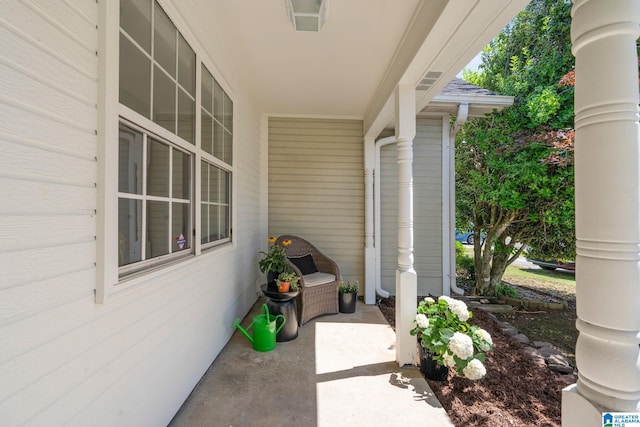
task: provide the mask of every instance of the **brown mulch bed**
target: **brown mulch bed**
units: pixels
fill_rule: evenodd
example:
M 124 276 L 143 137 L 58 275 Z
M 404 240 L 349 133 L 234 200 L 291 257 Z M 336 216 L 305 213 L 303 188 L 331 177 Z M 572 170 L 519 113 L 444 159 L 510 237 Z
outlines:
M 427 380 L 430 386 L 456 426 L 561 426 L 561 392 L 568 384 L 567 380 L 550 370 L 544 365 L 537 365 L 523 350 L 524 346 L 511 337 L 502 333 L 496 321 L 483 311 L 475 310 L 470 323 L 482 327 L 490 333 L 494 342 L 494 349 L 487 353 L 486 367 L 487 375 L 479 381 L 473 381 L 456 376 L 450 369 L 448 380 L 442 382 Z M 394 327 L 395 313 L 395 299 L 391 297 L 380 301 L 379 306 L 386 319 Z

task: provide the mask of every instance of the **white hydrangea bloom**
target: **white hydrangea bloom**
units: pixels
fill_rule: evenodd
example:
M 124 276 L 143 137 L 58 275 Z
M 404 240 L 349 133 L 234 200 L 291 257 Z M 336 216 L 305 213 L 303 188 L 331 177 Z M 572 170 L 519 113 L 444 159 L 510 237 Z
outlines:
M 452 312 L 457 315 L 458 318 L 463 322 L 469 320 L 469 312 L 467 307 L 465 303 L 461 301 L 457 300 L 453 300 L 449 303 L 449 307 Z
M 450 354 L 447 352 L 446 351 L 443 355 L 443 362 L 445 366 L 450 367 L 455 367 L 456 365 L 456 363 L 454 359 L 452 354 Z
M 429 319 L 423 314 L 417 314 L 415 319 L 418 326 L 418 327 L 423 328 L 427 328 L 429 325 Z
M 493 343 L 492 339 L 490 335 L 486 330 L 482 329 L 479 329 L 475 331 L 475 335 L 480 338 L 482 342 L 480 346 L 481 350 L 485 351 L 489 351 L 491 349 L 491 345 L 493 345 Z
M 439 300 L 443 300 L 446 301 L 450 306 L 451 304 L 451 302 L 454 301 L 453 299 L 447 296 L 443 295 L 438 298 Z
M 425 297 L 424 300 L 426 303 L 431 304 L 435 303 L 435 300 L 433 298 L 429 297 Z
M 459 332 L 455 332 L 453 336 L 448 343 L 448 347 L 451 352 L 461 359 L 465 360 L 472 356 L 473 356 L 474 349 L 472 339 L 468 336 L 464 334 Z
M 474 359 L 469 362 L 465 368 L 463 368 L 463 373 L 465 377 L 471 380 L 477 380 L 483 378 L 486 374 L 486 370 L 484 366 L 481 361 L 477 359 Z

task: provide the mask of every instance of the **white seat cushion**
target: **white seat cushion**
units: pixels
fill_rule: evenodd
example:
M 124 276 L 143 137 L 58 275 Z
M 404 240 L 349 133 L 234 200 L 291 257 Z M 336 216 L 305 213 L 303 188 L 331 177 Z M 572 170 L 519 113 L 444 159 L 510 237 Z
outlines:
M 317 272 L 309 274 L 303 276 L 304 282 L 306 287 L 319 285 L 335 281 L 335 275 L 328 273 Z

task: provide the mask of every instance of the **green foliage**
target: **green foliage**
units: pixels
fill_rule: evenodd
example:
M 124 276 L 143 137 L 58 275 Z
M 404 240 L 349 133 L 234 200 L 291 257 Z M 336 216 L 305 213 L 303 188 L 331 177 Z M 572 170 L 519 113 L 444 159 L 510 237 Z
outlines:
M 515 289 L 508 285 L 504 284 L 500 284 L 496 286 L 496 296 L 499 297 L 505 296 L 512 297 L 514 298 L 518 296 L 518 292 Z
M 357 294 L 359 290 L 359 282 L 357 281 L 346 281 L 340 280 L 342 281 L 338 282 L 338 286 L 339 292 L 344 293 L 348 293 Z
M 456 259 L 460 257 L 465 256 L 465 251 L 464 246 L 461 242 L 457 241 L 455 241 L 455 251 Z
M 573 86 L 557 84 L 573 68 L 574 60 L 570 48 L 570 0 L 534 0 L 483 50 L 481 66 L 477 72 L 463 72 L 467 81 L 500 94 L 514 96 L 514 105 L 483 119 L 469 119 L 456 137 L 456 223 L 473 223 L 476 230 L 487 232 L 487 245 L 475 244 L 476 287 L 477 293 L 490 294 L 495 290 L 480 289 L 482 284 L 498 284 L 511 257 L 518 255 L 514 243 L 532 244 L 539 252 L 563 249 L 568 258 L 574 250 L 574 193 L 572 132 L 562 131 L 573 127 Z
M 286 267 L 286 255 L 284 249 L 279 246 L 274 244 L 268 253 L 263 251 L 259 252 L 265 257 L 259 261 L 259 268 L 261 272 L 265 273 L 270 271 L 272 272 L 279 273 L 284 271 Z
M 300 279 L 297 275 L 297 274 L 291 271 L 287 271 L 280 273 L 278 276 L 278 281 L 283 282 L 289 282 L 290 284 L 290 289 L 293 290 L 298 290 L 299 288 L 298 284 Z
M 455 368 L 458 375 L 473 379 L 480 379 L 485 373 L 468 371 L 464 369 L 475 359 L 475 365 L 480 361 L 481 371 L 485 370 L 481 363 L 485 361 L 485 352 L 491 350 L 493 343 L 490 335 L 479 327 L 470 325 L 468 321 L 472 316 L 465 303 L 442 295 L 436 302 L 433 298 L 428 297 L 418 303 L 416 318 L 416 327 L 410 331 L 411 335 L 418 336 L 421 346 L 429 350 L 436 362 L 442 365 Z M 467 342 L 467 346 L 459 345 L 465 341 Z
M 470 257 L 463 254 L 462 256 L 456 256 L 456 261 L 457 273 L 462 276 L 466 277 L 472 280 L 475 280 L 475 266 L 474 259 Z

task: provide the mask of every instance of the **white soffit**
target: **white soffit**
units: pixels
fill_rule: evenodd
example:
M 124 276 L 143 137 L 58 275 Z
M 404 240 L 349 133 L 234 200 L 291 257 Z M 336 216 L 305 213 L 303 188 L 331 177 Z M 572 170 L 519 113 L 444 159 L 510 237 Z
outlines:
M 364 118 L 366 129 L 382 129 L 393 114 L 393 90 L 400 81 L 416 84 L 429 73 L 437 73 L 430 88 L 417 94 L 418 110 L 424 108 L 431 100 L 526 4 L 528 0 L 334 0 L 329 2 L 326 22 L 319 32 L 296 32 L 287 15 L 285 0 L 164 0 L 173 2 L 197 32 L 197 36 L 222 74 L 221 78 L 230 82 L 232 91 L 240 92 L 249 97 L 260 114 Z

